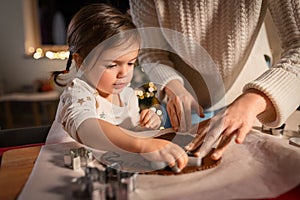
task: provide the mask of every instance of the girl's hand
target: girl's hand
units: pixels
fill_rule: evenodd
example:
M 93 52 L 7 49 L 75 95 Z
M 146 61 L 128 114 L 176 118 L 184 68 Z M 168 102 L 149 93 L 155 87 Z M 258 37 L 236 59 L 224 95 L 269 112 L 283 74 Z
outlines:
M 159 128 L 161 124 L 161 120 L 159 116 L 153 111 L 149 109 L 145 109 L 141 111 L 140 118 L 140 122 L 141 126 L 143 126 L 150 129 L 157 129 Z
M 168 163 L 169 167 L 174 167 L 177 163 L 177 167 L 181 170 L 186 166 L 188 161 L 188 157 L 184 150 L 179 146 L 169 141 L 161 139 L 146 139 L 144 142 L 144 147 L 142 152 L 144 152 L 140 154 L 147 159 L 152 161 L 159 162 L 164 162 Z
M 183 132 L 189 130 L 192 126 L 191 115 L 192 117 L 192 110 L 194 110 L 200 117 L 204 117 L 203 110 L 202 108 L 197 102 L 194 98 L 184 87 L 178 80 L 172 80 L 167 84 L 165 88 L 165 92 L 168 98 L 168 101 L 166 107 L 170 120 L 172 127 L 175 131 L 179 131 Z
M 275 116 L 275 111 L 271 103 L 266 96 L 261 93 L 257 92 L 247 92 L 238 98 L 227 108 L 219 113 L 209 120 L 204 121 L 199 124 L 197 130 L 197 135 L 191 143 L 185 147 L 187 151 L 191 151 L 198 150 L 194 155 L 202 157 L 208 154 L 208 153 L 212 148 L 212 146 L 220 140 L 216 149 L 212 155 L 212 159 L 217 160 L 221 157 L 228 146 L 232 138 L 236 136 L 235 142 L 239 144 L 243 143 L 246 136 L 250 131 L 252 127 L 257 116 L 266 110 L 271 111 L 271 116 Z M 199 148 L 202 143 L 202 145 L 199 150 Z

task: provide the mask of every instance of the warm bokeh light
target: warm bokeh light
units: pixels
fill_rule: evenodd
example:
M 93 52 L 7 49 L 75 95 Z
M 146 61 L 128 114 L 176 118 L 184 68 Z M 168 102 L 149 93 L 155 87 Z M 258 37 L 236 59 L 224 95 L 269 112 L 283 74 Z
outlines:
M 39 48 L 37 48 L 33 54 L 33 58 L 36 59 L 44 58 L 53 59 L 59 59 L 63 60 L 68 58 L 69 56 L 69 51 L 57 51 L 59 52 L 48 51 L 44 52 L 43 49 Z

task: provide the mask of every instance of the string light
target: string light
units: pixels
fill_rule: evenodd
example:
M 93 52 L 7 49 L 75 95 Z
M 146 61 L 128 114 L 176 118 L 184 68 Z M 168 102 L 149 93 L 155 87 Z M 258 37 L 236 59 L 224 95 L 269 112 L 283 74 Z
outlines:
M 45 57 L 49 59 L 59 59 L 63 60 L 68 58 L 70 53 L 69 51 L 58 51 L 56 52 L 48 50 L 49 51 L 43 52 L 45 51 L 41 48 L 37 48 L 33 54 L 33 58 L 35 59 L 39 59 Z
M 141 110 L 145 109 L 146 108 L 150 109 L 154 112 L 162 119 L 163 119 L 163 113 L 162 108 L 159 101 L 155 96 L 156 92 L 157 92 L 157 88 L 153 82 L 148 82 L 150 83 L 147 83 L 137 89 L 136 90 L 136 94 L 139 99 L 139 103 Z

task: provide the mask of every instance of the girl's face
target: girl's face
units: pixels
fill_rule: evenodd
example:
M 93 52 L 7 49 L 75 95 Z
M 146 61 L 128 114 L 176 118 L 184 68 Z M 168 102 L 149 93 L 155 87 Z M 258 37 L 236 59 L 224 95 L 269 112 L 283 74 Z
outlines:
M 139 49 L 139 44 L 135 44 L 127 45 L 125 44 L 103 51 L 97 61 L 98 64 L 91 69 L 88 73 L 88 77 L 91 77 L 92 83 L 97 89 L 100 95 L 105 98 L 109 98 L 111 94 L 117 94 L 121 92 L 131 81 L 133 76 L 134 66 L 138 55 Z

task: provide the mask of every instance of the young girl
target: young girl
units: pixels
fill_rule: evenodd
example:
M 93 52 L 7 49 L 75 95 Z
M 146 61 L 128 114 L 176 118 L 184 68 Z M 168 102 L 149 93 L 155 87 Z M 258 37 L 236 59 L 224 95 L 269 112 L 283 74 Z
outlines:
M 69 25 L 67 35 L 67 41 L 69 46 L 70 54 L 65 71 L 57 71 L 53 73 L 54 79 L 57 84 L 62 86 L 61 79 L 69 72 L 73 60 L 76 67 L 76 77 L 68 84 L 61 96 L 56 120 L 60 122 L 65 130 L 76 140 L 90 147 L 102 150 L 123 151 L 127 151 L 137 153 L 141 153 L 151 160 L 168 162 L 170 167 L 176 165 L 181 169 L 187 164 L 187 157 L 183 149 L 177 145 L 165 140 L 142 136 L 138 136 L 138 133 L 133 131 L 136 127 L 142 127 L 156 129 L 160 126 L 160 118 L 152 111 L 148 109 L 139 112 L 138 100 L 132 88 L 128 87 L 133 75 L 134 64 L 138 56 L 140 39 L 138 32 L 129 17 L 123 14 L 116 9 L 104 4 L 93 4 L 84 7 L 73 17 Z

